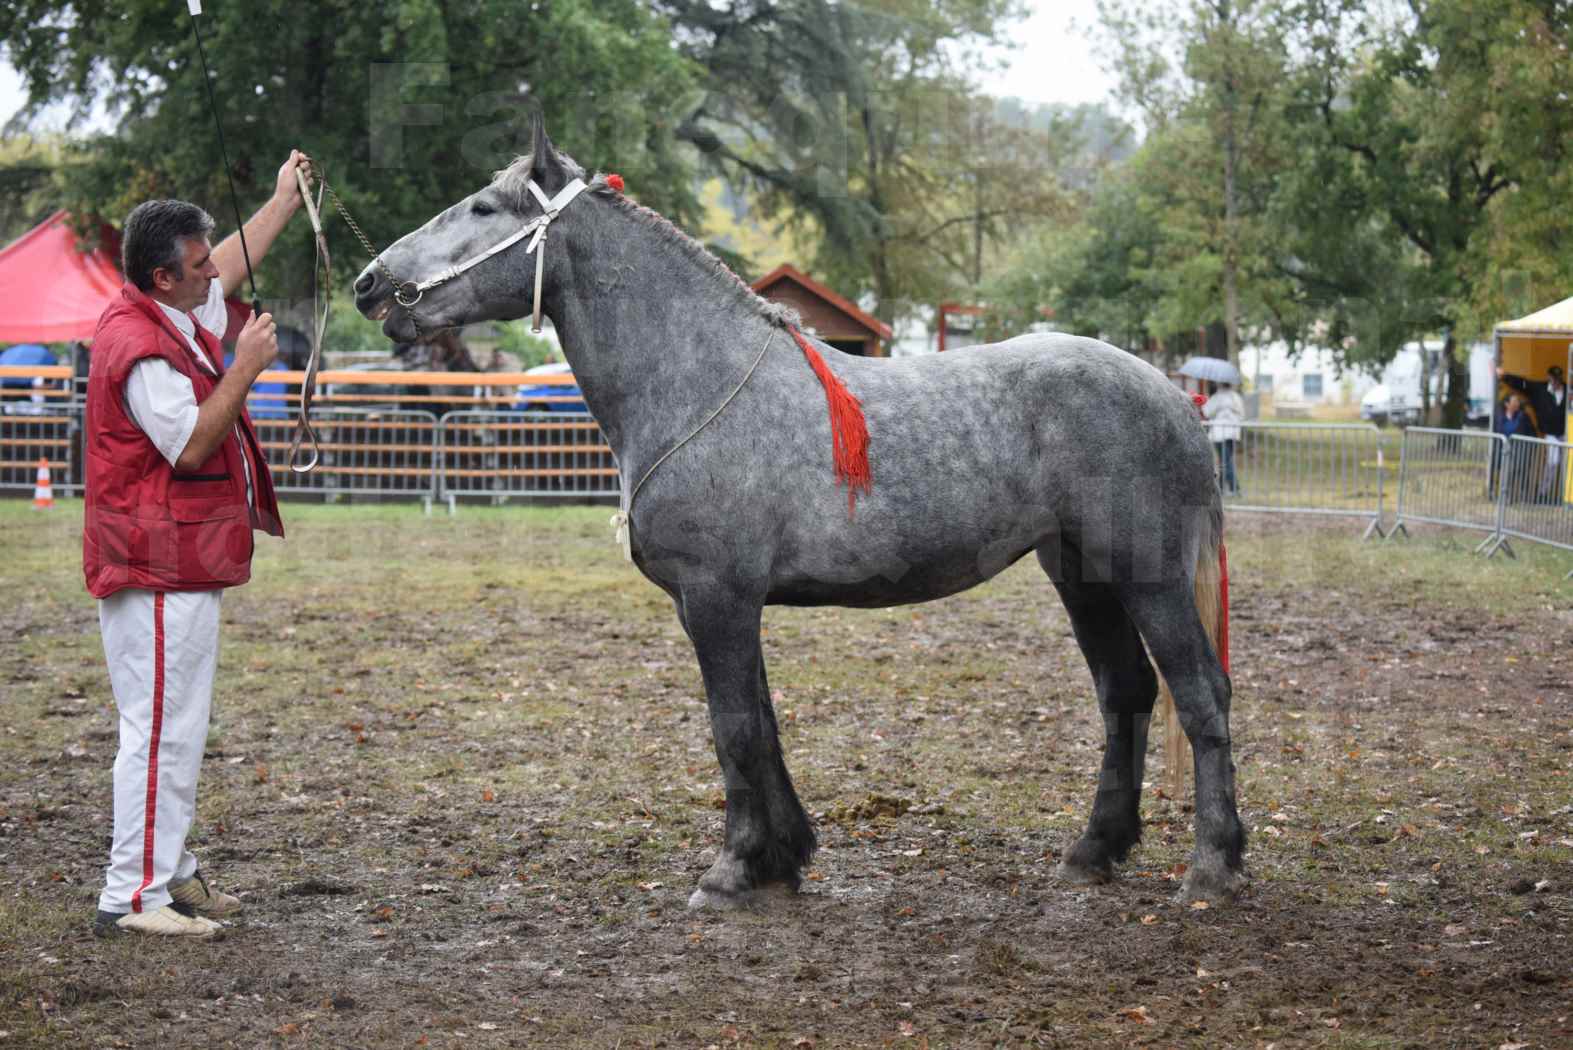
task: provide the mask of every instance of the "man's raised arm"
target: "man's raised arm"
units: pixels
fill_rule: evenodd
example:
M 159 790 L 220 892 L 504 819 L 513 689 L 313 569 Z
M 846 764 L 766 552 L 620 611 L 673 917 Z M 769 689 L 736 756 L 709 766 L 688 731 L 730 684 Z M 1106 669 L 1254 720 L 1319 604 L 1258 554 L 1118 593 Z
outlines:
M 304 174 L 307 157 L 298 150 L 292 150 L 289 158 L 279 170 L 273 195 L 245 224 L 245 241 L 254 266 L 259 263 L 290 219 L 303 203 L 295 175 L 296 168 L 301 167 Z M 238 232 L 227 237 L 213 249 L 212 260 L 219 271 L 219 278 L 225 298 L 230 297 L 245 281 L 247 275 L 245 257 Z

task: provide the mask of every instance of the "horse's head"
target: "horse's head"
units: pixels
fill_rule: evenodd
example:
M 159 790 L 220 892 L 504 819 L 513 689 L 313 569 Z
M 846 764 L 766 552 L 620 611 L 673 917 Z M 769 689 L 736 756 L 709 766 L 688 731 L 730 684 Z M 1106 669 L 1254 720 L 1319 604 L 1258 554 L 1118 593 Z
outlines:
M 496 175 L 491 183 L 436 215 L 423 226 L 399 239 L 363 270 L 354 283 L 355 305 L 367 318 L 382 320 L 384 333 L 396 341 L 409 342 L 437 330 L 481 321 L 517 319 L 535 310 L 537 260 L 545 249 L 536 238 L 549 220 L 543 199 L 565 208 L 559 196 L 571 196 L 582 172 L 572 160 L 557 152 L 548 139 L 539 116 L 533 122 L 532 151 Z

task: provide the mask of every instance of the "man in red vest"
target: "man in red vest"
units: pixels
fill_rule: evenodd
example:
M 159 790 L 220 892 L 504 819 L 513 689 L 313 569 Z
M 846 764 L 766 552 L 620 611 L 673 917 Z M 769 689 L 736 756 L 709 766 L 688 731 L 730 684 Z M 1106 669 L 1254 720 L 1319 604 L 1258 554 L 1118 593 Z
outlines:
M 236 342 L 234 362 L 226 371 L 220 344 L 228 323 L 223 299 L 240 285 L 247 269 L 237 234 L 211 247 L 214 220 L 195 204 L 155 199 L 135 207 L 124 224 L 122 253 L 126 285 L 100 318 L 92 349 L 85 422 L 86 489 L 84 566 L 87 588 L 99 601 L 101 631 L 119 716 L 119 748 L 114 767 L 114 829 L 110 859 L 93 929 L 104 936 L 124 931 L 208 938 L 222 927 L 210 917 L 231 914 L 241 907 L 238 898 L 211 888 L 184 844 L 195 813 L 197 777 L 206 737 L 217 650 L 222 589 L 249 580 L 254 529 L 284 535 L 268 466 L 245 408 L 246 393 L 278 353 L 274 321 L 265 313 L 247 320 Z M 306 158 L 294 150 L 278 173 L 274 195 L 244 226 L 253 261 L 260 260 L 302 202 L 295 174 Z

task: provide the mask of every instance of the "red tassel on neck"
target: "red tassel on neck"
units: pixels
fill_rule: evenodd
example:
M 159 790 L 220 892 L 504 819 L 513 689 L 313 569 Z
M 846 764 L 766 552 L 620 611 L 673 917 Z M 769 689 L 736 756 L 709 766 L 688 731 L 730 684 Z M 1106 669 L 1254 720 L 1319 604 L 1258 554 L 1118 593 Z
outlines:
M 791 333 L 824 388 L 828 404 L 833 444 L 834 466 L 838 483 L 847 485 L 849 516 L 853 513 L 858 492 L 868 494 L 871 490 L 871 471 L 868 458 L 869 437 L 866 422 L 859 399 L 851 393 L 799 330 L 792 328 Z

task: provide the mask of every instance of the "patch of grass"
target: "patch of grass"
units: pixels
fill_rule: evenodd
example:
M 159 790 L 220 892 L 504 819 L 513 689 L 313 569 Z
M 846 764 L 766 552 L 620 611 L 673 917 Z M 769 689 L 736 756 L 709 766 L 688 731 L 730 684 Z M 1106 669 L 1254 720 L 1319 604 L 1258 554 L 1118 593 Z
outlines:
M 1561 578 L 1573 568 L 1573 553 L 1537 544 L 1515 543 L 1516 559 L 1501 555 L 1488 559 L 1471 554 L 1480 536 L 1451 530 L 1413 528 L 1413 537 L 1360 542 L 1361 526 L 1329 527 L 1295 532 L 1291 538 L 1278 529 L 1262 535 L 1258 520 L 1243 514 L 1232 517 L 1226 538 L 1232 587 L 1251 586 L 1257 579 L 1283 591 L 1332 591 L 1352 598 L 1381 601 L 1393 607 L 1450 609 L 1508 616 L 1528 605 L 1551 610 L 1573 609 L 1573 584 Z
M 98 943 L 85 933 L 102 870 L 116 723 L 92 603 L 80 588 L 80 503 L 36 515 L 21 501 L 0 503 L 4 724 L 0 726 L 0 852 L 11 875 L 0 912 L 0 1026 L 17 1045 L 115 1045 L 131 1007 L 159 1045 L 427 1045 L 678 1046 L 1087 1045 L 1387 1045 L 1557 1043 L 1570 899 L 1560 873 L 1573 864 L 1566 800 L 1573 740 L 1565 696 L 1568 555 L 1520 545 L 1518 561 L 1471 558 L 1471 541 L 1441 532 L 1361 545 L 1357 528 L 1232 515 L 1228 526 L 1235 618 L 1233 737 L 1253 885 L 1235 906 L 1191 911 L 1172 897 L 1194 839 L 1190 801 L 1144 797 L 1144 839 L 1109 887 L 1062 886 L 1053 864 L 1086 823 L 1104 738 L 1089 679 L 1051 586 L 1029 559 L 980 589 L 934 605 L 884 610 L 767 609 L 765 645 L 788 764 L 823 842 L 801 895 L 740 916 L 687 913 L 684 901 L 721 842 L 723 798 L 698 671 L 666 595 L 640 578 L 610 541 L 605 508 L 464 507 L 454 519 L 402 505 L 287 506 L 288 542 L 260 540 L 254 582 L 225 595 L 223 649 L 193 844 L 213 877 L 247 901 L 246 919 L 221 945 Z M 1163 775 L 1155 731 L 1146 780 Z

